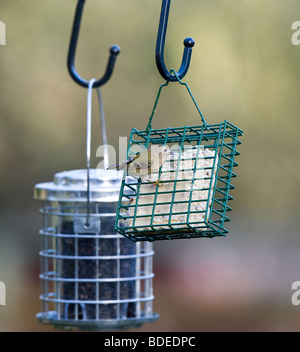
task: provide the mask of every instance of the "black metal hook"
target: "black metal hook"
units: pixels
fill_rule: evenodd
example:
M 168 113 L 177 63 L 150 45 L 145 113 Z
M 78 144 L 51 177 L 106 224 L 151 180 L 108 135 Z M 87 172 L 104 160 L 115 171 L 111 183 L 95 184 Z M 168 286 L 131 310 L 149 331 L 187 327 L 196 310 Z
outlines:
M 157 67 L 161 75 L 165 80 L 170 81 L 176 81 L 179 79 L 175 75 L 171 74 L 167 69 L 164 62 L 164 50 L 166 34 L 170 7 L 171 0 L 162 0 L 162 5 L 159 26 L 156 47 L 156 61 Z M 181 79 L 185 76 L 188 70 L 190 63 L 192 51 L 192 47 L 196 44 L 192 38 L 186 38 L 184 41 L 184 49 L 183 56 L 180 68 L 178 72 L 177 71 L 177 76 Z
M 85 0 L 78 0 L 78 2 L 75 14 L 73 26 L 70 43 L 67 62 L 68 69 L 71 76 L 78 84 L 84 87 L 88 87 L 89 82 L 80 77 L 76 70 L 74 60 L 75 62 L 75 55 L 77 44 L 80 26 Z M 121 49 L 117 46 L 112 46 L 110 49 L 110 54 L 107 66 L 106 71 L 102 78 L 94 82 L 93 88 L 99 87 L 105 84 L 110 78 L 112 74 L 114 67 L 117 55 L 118 55 Z

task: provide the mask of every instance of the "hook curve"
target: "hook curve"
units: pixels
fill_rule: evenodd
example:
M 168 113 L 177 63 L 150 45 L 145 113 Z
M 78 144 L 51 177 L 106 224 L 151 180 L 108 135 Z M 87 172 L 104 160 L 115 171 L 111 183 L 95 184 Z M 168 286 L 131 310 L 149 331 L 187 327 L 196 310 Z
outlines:
M 89 81 L 82 78 L 78 73 L 75 67 L 75 56 L 80 26 L 85 0 L 78 0 L 77 8 L 76 9 L 72 31 L 69 48 L 68 55 L 67 64 L 68 70 L 73 80 L 81 86 L 85 87 L 89 87 Z M 116 44 L 110 48 L 110 54 L 107 65 L 106 70 L 103 76 L 98 80 L 94 82 L 92 88 L 96 88 L 101 86 L 105 84 L 110 78 L 113 72 L 114 67 L 117 55 L 120 53 L 120 49 Z
M 164 62 L 164 50 L 167 27 L 171 0 L 162 0 L 162 3 L 160 19 L 158 33 L 156 45 L 156 64 L 159 71 L 161 75 L 165 80 L 173 82 L 183 78 L 186 74 L 188 70 L 190 63 L 192 52 L 192 48 L 195 43 L 193 39 L 188 37 L 184 41 L 184 50 L 181 65 L 177 73 L 178 78 L 167 70 L 166 66 Z

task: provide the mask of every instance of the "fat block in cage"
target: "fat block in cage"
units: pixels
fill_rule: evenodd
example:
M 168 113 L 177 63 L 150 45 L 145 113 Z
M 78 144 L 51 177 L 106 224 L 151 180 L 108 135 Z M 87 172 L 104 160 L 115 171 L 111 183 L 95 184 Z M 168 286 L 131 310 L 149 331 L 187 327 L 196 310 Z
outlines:
M 161 173 L 155 173 L 151 174 L 147 177 L 141 177 L 141 184 L 139 190 L 139 194 L 135 197 L 132 196 L 128 212 L 129 223 L 133 224 L 134 215 L 136 218 L 135 226 L 144 226 L 143 230 L 151 230 L 150 226 L 153 212 L 153 224 L 168 225 L 171 212 L 171 223 L 186 223 L 188 215 L 189 200 L 192 192 L 192 199 L 189 218 L 191 222 L 196 221 L 201 217 L 204 219 L 207 200 L 211 204 L 211 194 L 209 201 L 208 196 L 211 178 L 212 178 L 212 186 L 214 185 L 216 170 L 214 163 L 215 152 L 200 147 L 202 146 L 189 147 L 182 151 L 180 146 L 173 146 L 170 157 L 162 164 Z M 160 226 L 159 228 L 163 229 L 168 227 Z M 174 191 L 175 193 L 173 203 L 172 202 Z M 156 194 L 156 186 L 159 186 Z
M 145 322 L 156 320 L 158 316 L 152 310 L 153 293 L 152 288 L 152 257 L 154 253 L 151 245 L 144 245 L 136 244 L 115 232 L 115 217 L 121 182 L 124 173 L 112 170 L 92 169 L 90 173 L 90 202 L 87 204 L 87 170 L 74 170 L 55 174 L 54 182 L 42 183 L 35 186 L 35 198 L 43 201 L 42 212 L 43 226 L 40 232 L 42 241 L 41 256 L 42 307 L 42 312 L 37 315 L 40 322 L 53 324 L 57 328 L 67 329 L 74 327 L 84 330 L 119 329 L 141 326 Z M 89 214 L 89 226 L 86 225 L 87 209 Z
M 230 220 L 226 213 L 231 210 L 227 202 L 233 198 L 228 192 L 234 188 L 230 180 L 237 175 L 232 171 L 237 165 L 235 158 L 240 153 L 235 149 L 240 143 L 239 138 L 242 134 L 241 130 L 227 121 L 219 124 L 161 129 L 149 129 L 142 131 L 133 129 L 130 138 L 128 150 L 136 149 L 137 146 L 151 149 L 151 146 L 159 145 L 166 146 L 169 150 L 169 156 L 162 164 L 158 172 L 138 178 L 125 178 L 122 182 L 116 221 L 116 231 L 134 241 L 149 241 L 186 238 L 223 236 L 228 232 L 224 227 L 224 223 Z

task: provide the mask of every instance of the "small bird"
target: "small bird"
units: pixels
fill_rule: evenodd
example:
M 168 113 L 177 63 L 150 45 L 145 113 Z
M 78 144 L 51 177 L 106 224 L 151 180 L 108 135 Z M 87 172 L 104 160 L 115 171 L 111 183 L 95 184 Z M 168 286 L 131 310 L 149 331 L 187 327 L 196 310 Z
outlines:
M 141 177 L 149 175 L 159 171 L 160 168 L 163 164 L 170 156 L 171 153 L 169 147 L 166 145 L 158 146 L 160 145 L 151 145 L 146 148 L 140 152 L 136 153 L 123 162 L 119 164 L 110 166 L 106 169 L 126 170 L 128 175 L 137 177 Z

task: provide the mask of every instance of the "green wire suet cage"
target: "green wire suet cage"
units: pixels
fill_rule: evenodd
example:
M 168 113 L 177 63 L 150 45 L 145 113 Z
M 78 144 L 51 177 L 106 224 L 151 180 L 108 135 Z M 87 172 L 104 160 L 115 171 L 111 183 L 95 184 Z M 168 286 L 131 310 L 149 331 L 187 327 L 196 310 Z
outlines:
M 177 78 L 179 83 L 185 85 L 201 117 L 203 124 L 198 126 L 189 126 L 161 129 L 152 129 L 151 125 L 153 117 L 162 88 L 170 82 L 167 82 L 160 87 L 150 119 L 146 130 L 133 129 L 130 136 L 128 151 L 128 159 L 134 151 L 154 148 L 161 145 L 167 153 L 158 170 L 146 176 L 134 177 L 125 174 L 121 186 L 116 219 L 116 231 L 134 241 L 149 241 L 203 237 L 210 238 L 218 236 L 225 236 L 228 231 L 224 226 L 230 219 L 227 212 L 231 210 L 228 203 L 233 198 L 229 191 L 235 188 L 231 182 L 236 175 L 232 169 L 238 165 L 234 158 L 240 153 L 235 149 L 241 143 L 239 137 L 243 134 L 242 130 L 227 121 L 217 124 L 207 124 L 187 84 L 182 82 Z M 139 153 L 136 152 L 131 160 L 138 159 Z M 132 167 L 141 167 L 137 161 Z M 158 159 L 163 155 L 159 154 Z

